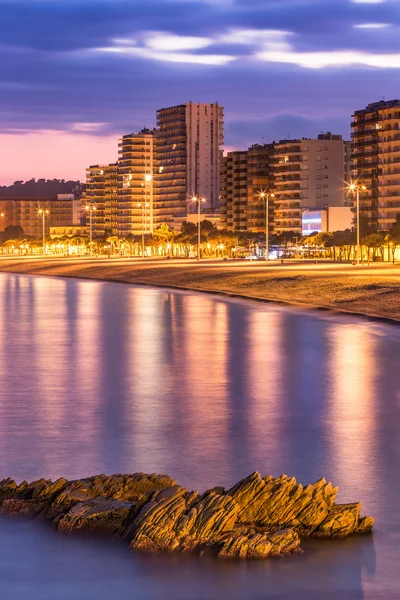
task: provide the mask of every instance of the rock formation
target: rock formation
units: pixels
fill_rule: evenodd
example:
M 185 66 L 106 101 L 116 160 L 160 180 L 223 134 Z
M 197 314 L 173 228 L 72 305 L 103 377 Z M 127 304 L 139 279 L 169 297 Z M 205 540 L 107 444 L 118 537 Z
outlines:
M 153 553 L 166 552 L 210 551 L 222 558 L 264 558 L 283 555 L 299 551 L 301 538 L 312 536 L 329 538 L 346 536 L 353 533 L 371 533 L 374 522 L 371 517 L 360 517 L 361 504 L 334 504 L 338 490 L 323 479 L 304 487 L 293 478 L 283 475 L 279 478 L 263 477 L 257 472 L 237 483 L 228 491 L 220 487 L 209 490 L 202 494 L 185 489 L 168 476 L 152 474 L 115 475 L 111 476 L 102 475 L 71 481 L 61 478 L 54 482 L 43 479 L 31 483 L 23 482 L 19 485 L 12 479 L 0 480 L 0 502 L 2 513 L 9 515 L 25 515 L 51 521 L 56 529 L 67 534 L 82 531 L 103 533 L 116 536 L 127 541 L 132 549 Z

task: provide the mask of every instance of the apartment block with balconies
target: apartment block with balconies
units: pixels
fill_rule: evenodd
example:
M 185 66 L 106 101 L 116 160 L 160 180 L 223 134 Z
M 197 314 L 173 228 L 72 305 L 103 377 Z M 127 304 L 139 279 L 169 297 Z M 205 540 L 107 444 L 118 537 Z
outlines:
M 234 151 L 228 153 L 221 161 L 220 186 L 220 205 L 221 227 L 230 231 L 248 231 L 247 213 L 248 199 L 248 151 Z
M 346 202 L 346 188 L 345 179 L 348 154 L 346 150 L 348 147 L 340 135 L 328 133 L 319 135 L 317 139 L 283 140 L 276 144 L 272 165 L 275 199 L 274 203 L 275 207 L 274 222 L 277 233 L 292 232 L 301 234 L 302 226 L 302 210 L 311 207 L 327 207 L 344 206 Z
M 260 145 L 256 144 L 249 148 L 247 155 L 247 229 L 254 232 L 265 232 L 266 218 L 266 198 L 260 194 L 272 193 L 273 189 L 273 178 L 271 164 L 272 157 L 274 156 L 274 144 L 268 144 Z M 274 227 L 274 198 L 269 196 L 269 229 L 272 234 Z
M 301 233 L 302 225 L 302 193 L 303 171 L 303 146 L 302 141 L 296 140 L 285 140 L 276 144 L 272 164 L 275 200 L 274 223 L 276 232 L 281 233 L 290 232 Z
M 190 212 L 196 211 L 196 206 L 191 201 L 192 197 L 197 196 L 206 199 L 202 209 L 208 212 L 218 211 L 219 205 L 219 187 L 220 167 L 224 137 L 224 117 L 223 108 L 216 103 L 209 104 L 190 102 L 182 105 L 160 109 L 157 113 L 157 145 L 156 152 L 159 169 L 159 195 L 157 199 L 157 209 L 160 220 L 174 226 L 182 222 Z
M 256 144 L 245 151 L 230 152 L 222 158 L 220 179 L 221 219 L 221 226 L 231 231 L 241 231 L 264 232 L 265 228 L 266 211 L 265 198 L 261 197 L 261 192 L 269 192 L 271 187 L 270 168 L 270 160 L 273 153 L 273 145 L 260 145 Z M 273 226 L 273 203 L 271 198 L 269 214 L 271 231 Z
M 92 213 L 93 225 L 93 232 L 94 236 L 101 236 L 106 233 L 110 233 L 115 236 L 118 231 L 118 163 L 101 165 L 93 165 L 88 168 L 86 172 L 86 189 L 84 201 L 94 205 L 97 209 Z
M 396 215 L 400 213 L 400 99 L 369 104 L 365 109 L 355 111 L 352 124 L 353 152 L 352 156 L 353 166 L 353 179 L 362 182 L 368 190 L 360 194 L 360 212 L 371 224 L 381 230 L 388 230 L 396 220 Z
M 153 131 L 145 129 L 137 134 L 131 134 L 123 136 L 119 143 L 118 182 L 118 232 L 121 238 L 131 234 L 136 235 L 153 232 L 156 219 L 155 199 L 158 173 L 156 168 L 155 149 L 155 135 Z

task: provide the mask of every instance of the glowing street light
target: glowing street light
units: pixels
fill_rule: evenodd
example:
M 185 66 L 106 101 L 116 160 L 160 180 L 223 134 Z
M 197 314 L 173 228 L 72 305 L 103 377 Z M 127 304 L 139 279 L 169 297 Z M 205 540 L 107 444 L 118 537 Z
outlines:
M 198 245 L 197 260 L 200 261 L 201 234 L 201 203 L 207 202 L 205 198 L 201 198 L 197 196 L 194 196 L 191 198 L 192 202 L 196 203 L 197 201 L 198 209 Z
M 268 263 L 269 257 L 269 199 L 271 198 L 275 198 L 275 194 L 270 192 L 261 191 L 259 194 L 260 199 L 265 199 L 266 201 L 266 250 L 265 259 Z
M 39 208 L 37 211 L 38 215 L 42 217 L 42 226 L 43 246 L 43 255 L 45 255 L 45 248 L 46 250 L 45 241 L 45 220 L 46 216 L 48 216 L 50 212 L 48 209 L 43 208 Z
M 96 205 L 95 205 L 91 203 L 87 203 L 84 208 L 85 211 L 89 213 L 89 221 L 90 241 L 90 256 L 92 257 L 93 252 L 92 241 L 92 232 L 93 234 L 92 227 L 92 221 L 93 211 L 97 211 Z
M 360 263 L 360 191 L 366 191 L 367 187 L 361 183 L 355 182 L 348 185 L 348 190 L 356 194 L 356 211 L 357 217 L 356 215 L 357 225 L 357 255 L 356 260 L 358 266 Z

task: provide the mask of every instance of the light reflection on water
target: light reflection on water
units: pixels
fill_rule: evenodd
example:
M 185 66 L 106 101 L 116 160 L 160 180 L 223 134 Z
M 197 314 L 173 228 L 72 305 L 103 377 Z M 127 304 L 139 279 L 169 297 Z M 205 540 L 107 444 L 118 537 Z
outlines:
M 109 598 L 113 586 L 120 596 L 142 599 L 290 598 L 320 598 L 323 589 L 325 598 L 392 598 L 399 594 L 397 567 L 400 522 L 399 489 L 400 330 L 393 326 L 336 316 L 307 313 L 255 303 L 227 300 L 210 296 L 120 285 L 0 274 L 0 477 L 13 476 L 19 480 L 63 476 L 71 478 L 97 473 L 146 471 L 169 473 L 187 487 L 201 489 L 221 484 L 227 486 L 256 469 L 265 474 L 290 473 L 306 484 L 324 475 L 340 486 L 341 501 L 362 500 L 366 512 L 377 517 L 376 536 L 328 544 L 311 543 L 305 556 L 259 564 L 227 564 L 179 558 L 156 559 L 129 555 L 123 548 L 80 540 L 65 541 L 29 522 L 0 521 L 0 581 L 6 581 L 8 598 Z M 55 553 L 70 569 L 67 580 L 58 568 Z M 18 567 L 26 574 L 26 581 L 15 576 Z

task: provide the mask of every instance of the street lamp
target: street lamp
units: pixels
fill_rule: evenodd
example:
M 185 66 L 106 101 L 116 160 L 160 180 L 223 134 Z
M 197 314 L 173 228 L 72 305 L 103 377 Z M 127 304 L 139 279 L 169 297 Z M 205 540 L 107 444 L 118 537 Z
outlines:
M 90 256 L 92 257 L 93 252 L 92 243 L 92 232 L 93 234 L 92 227 L 92 221 L 93 211 L 97 210 L 96 206 L 93 204 L 89 203 L 85 205 L 84 210 L 89 213 L 89 221 L 90 241 Z
M 205 198 L 201 198 L 197 196 L 195 196 L 191 198 L 192 202 L 196 203 L 197 201 L 198 209 L 198 245 L 197 260 L 200 261 L 200 257 L 201 235 L 201 203 L 207 202 Z
M 50 212 L 48 209 L 43 208 L 39 208 L 37 212 L 38 212 L 38 215 L 42 217 L 42 225 L 43 245 L 43 255 L 45 255 L 45 220 L 46 216 L 48 216 Z
M 357 225 L 357 256 L 356 260 L 358 266 L 360 263 L 360 191 L 366 191 L 367 187 L 364 185 L 356 182 L 349 185 L 349 190 L 356 193 L 356 211 L 357 217 L 356 215 Z
M 265 259 L 268 263 L 269 259 L 269 199 L 271 198 L 275 198 L 275 194 L 269 192 L 261 191 L 259 194 L 260 199 L 265 199 L 266 201 L 266 250 Z
M 144 203 L 139 203 L 137 204 L 138 208 L 141 208 L 142 218 L 142 258 L 144 258 L 144 253 L 145 245 L 144 241 L 145 229 L 144 231 L 145 223 L 145 214 L 146 208 L 150 205 L 146 202 L 142 202 Z

